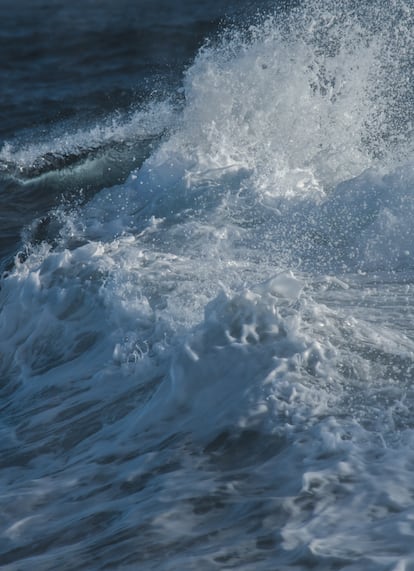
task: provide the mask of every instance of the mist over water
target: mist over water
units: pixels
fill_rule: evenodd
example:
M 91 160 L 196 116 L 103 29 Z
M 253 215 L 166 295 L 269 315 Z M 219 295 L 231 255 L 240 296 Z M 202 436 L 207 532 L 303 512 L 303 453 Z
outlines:
M 22 226 L 18 255 L 8 260 L 0 285 L 1 498 L 0 561 L 6 570 L 55 569 L 269 570 L 278 569 L 410 570 L 414 565 L 411 542 L 413 516 L 413 373 L 414 369 L 413 230 L 413 3 L 398 0 L 388 3 L 309 1 L 290 8 L 276 5 L 222 27 L 198 51 L 175 88 L 150 93 L 141 105 L 69 129 L 59 122 L 38 138 L 36 130 L 5 142 L 0 150 L 0 173 L 5 184 L 33 193 L 60 187 L 65 199 L 49 203 Z

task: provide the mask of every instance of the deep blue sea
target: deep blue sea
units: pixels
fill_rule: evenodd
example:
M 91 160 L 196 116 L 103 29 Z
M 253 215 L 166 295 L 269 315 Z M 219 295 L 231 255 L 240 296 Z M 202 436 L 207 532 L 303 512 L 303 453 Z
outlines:
M 414 571 L 414 1 L 253 0 L 71 0 L 0 0 L 0 571 L 222 571 Z

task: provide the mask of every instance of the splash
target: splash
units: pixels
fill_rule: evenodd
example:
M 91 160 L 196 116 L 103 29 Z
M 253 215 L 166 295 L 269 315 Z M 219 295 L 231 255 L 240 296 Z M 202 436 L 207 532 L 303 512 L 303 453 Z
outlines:
M 229 30 L 218 45 L 206 45 L 186 74 L 185 83 L 186 105 L 183 118 L 183 127 L 149 162 L 148 168 L 165 163 L 170 178 L 174 169 L 180 169 L 190 186 L 200 180 L 213 179 L 230 169 L 244 170 L 251 175 L 249 181 L 259 192 L 278 196 L 322 192 L 378 163 L 396 164 L 410 153 L 412 144 L 412 87 L 410 62 L 413 52 L 412 13 L 404 2 L 395 2 L 388 6 L 375 2 L 363 7 L 355 3 L 316 2 L 303 5 L 289 13 L 270 16 L 243 31 Z

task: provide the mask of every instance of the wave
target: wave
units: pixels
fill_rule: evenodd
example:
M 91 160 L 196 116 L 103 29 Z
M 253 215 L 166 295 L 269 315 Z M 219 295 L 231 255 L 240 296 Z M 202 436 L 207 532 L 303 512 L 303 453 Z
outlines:
M 185 75 L 183 108 L 158 107 L 114 128 L 78 132 L 72 139 L 51 141 L 52 154 L 83 157 L 77 149 L 101 149 L 169 131 L 125 182 L 102 189 L 85 203 L 58 206 L 51 214 L 55 222 L 54 234 L 27 232 L 25 256 L 17 257 L 0 290 L 0 392 L 10 402 L 1 421 L 5 455 L 18 472 L 26 457 L 25 478 L 1 482 L 13 495 L 24 490 L 39 524 L 30 528 L 26 505 L 7 503 L 11 522 L 4 535 L 10 561 L 16 548 L 27 554 L 40 536 L 50 537 L 50 521 L 58 521 L 56 546 L 63 549 L 75 516 L 83 535 L 73 532 L 70 546 L 79 554 L 78 568 L 89 568 L 84 556 L 102 556 L 109 565 L 124 566 L 124 541 L 134 540 L 130 561 L 151 567 L 268 569 L 283 566 L 355 569 L 402 569 L 414 562 L 409 540 L 413 419 L 411 380 L 414 360 L 412 282 L 413 181 L 411 81 L 406 80 L 413 48 L 411 4 L 397 0 L 390 5 L 307 1 L 287 13 L 262 16 L 250 27 L 227 30 L 218 42 L 206 43 Z M 35 169 L 36 157 L 46 157 L 47 147 L 33 145 L 19 151 L 3 148 L 2 158 Z M 43 568 L 55 566 L 55 554 L 45 549 Z M 163 555 L 168 552 L 174 560 L 170 567 Z M 91 527 L 92 516 L 103 525 Z
M 158 103 L 155 101 L 140 110 L 132 112 L 127 117 L 116 114 L 112 117 L 107 118 L 105 122 L 94 125 L 89 128 L 60 132 L 42 142 L 32 143 L 25 143 L 21 141 L 6 142 L 0 151 L 0 174 L 12 176 L 21 181 L 30 181 L 48 173 L 64 170 L 115 154 L 120 161 L 126 153 L 132 157 L 143 144 L 148 145 L 161 137 L 173 125 L 175 113 L 173 103 L 167 100 Z M 135 160 L 139 164 L 138 159 L 142 154 L 140 152 Z
M 188 71 L 184 82 L 185 104 L 179 127 L 123 185 L 117 211 L 123 210 L 125 228 L 137 226 L 141 229 L 154 217 L 169 223 L 196 209 L 206 220 L 226 211 L 226 220 L 219 216 L 228 233 L 245 236 L 245 245 L 260 243 L 263 254 L 271 259 L 275 250 L 288 266 L 294 264 L 308 269 L 313 265 L 345 265 L 351 269 L 375 263 L 390 269 L 412 261 L 407 242 L 410 231 L 409 214 L 401 219 L 402 233 L 398 229 L 401 205 L 411 212 L 410 191 L 412 146 L 411 93 L 405 78 L 411 51 L 410 12 L 401 20 L 402 6 L 386 9 L 375 3 L 363 8 L 350 3 L 347 10 L 325 2 L 302 6 L 288 14 L 269 17 L 242 32 L 230 30 L 218 45 L 206 45 Z M 115 192 L 108 191 L 98 198 L 100 216 L 108 195 L 106 222 L 111 216 Z

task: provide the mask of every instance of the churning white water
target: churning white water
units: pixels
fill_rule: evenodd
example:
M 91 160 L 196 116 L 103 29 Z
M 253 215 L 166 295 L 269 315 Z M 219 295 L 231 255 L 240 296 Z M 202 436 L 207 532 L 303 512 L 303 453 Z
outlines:
M 27 249 L 0 284 L 0 390 L 5 403 L 0 421 L 1 545 L 4 569 L 102 569 L 213 570 L 326 569 L 407 571 L 414 568 L 414 459 L 413 402 L 414 348 L 413 245 L 414 203 L 413 110 L 414 5 L 398 0 L 388 3 L 310 2 L 285 14 L 262 17 L 247 29 L 230 29 L 201 50 L 184 78 L 184 105 L 150 105 L 139 117 L 140 130 L 148 124 L 148 138 L 168 128 L 168 133 L 140 168 L 132 172 L 124 184 L 104 189 L 85 204 L 59 207 L 50 214 L 55 224 L 47 240 L 30 245 L 30 228 L 26 232 Z M 32 161 L 36 150 L 6 148 L 8 163 Z M 101 136 L 123 138 L 127 124 Z

